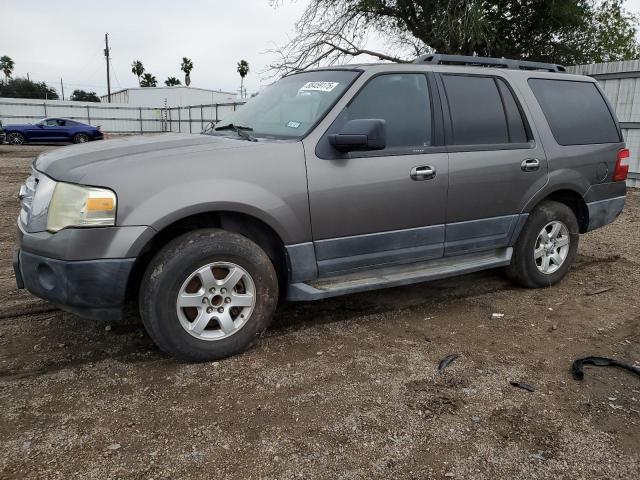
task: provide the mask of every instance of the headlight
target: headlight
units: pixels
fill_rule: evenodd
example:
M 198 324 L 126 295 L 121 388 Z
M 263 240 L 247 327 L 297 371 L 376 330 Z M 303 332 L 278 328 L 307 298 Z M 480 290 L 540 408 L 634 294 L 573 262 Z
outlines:
M 116 196 L 114 192 L 107 189 L 58 182 L 55 187 L 48 210 L 47 223 L 47 231 L 56 232 L 64 228 L 68 227 L 115 226 L 116 210 Z

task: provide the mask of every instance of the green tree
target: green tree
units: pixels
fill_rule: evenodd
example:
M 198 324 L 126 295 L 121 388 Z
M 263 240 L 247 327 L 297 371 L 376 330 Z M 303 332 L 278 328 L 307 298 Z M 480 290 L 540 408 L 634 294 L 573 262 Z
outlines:
M 629 59 L 638 57 L 638 43 L 636 39 L 637 18 L 624 10 L 624 0 L 311 0 L 297 25 L 297 32 L 290 42 L 277 50 L 282 60 L 271 65 L 272 70 L 282 73 L 296 71 L 321 64 L 331 64 L 362 55 L 369 55 L 382 60 L 401 62 L 409 61 L 419 54 L 434 52 L 442 53 L 517 58 L 567 64 Z M 366 42 L 371 33 L 385 38 L 385 51 L 368 50 Z
M 0 56 L 0 70 L 4 73 L 6 82 L 10 79 L 12 73 L 15 65 L 13 60 L 7 55 Z
M 157 85 L 157 81 L 155 76 L 154 76 L 150 73 L 144 73 L 141 80 L 140 85 L 142 87 L 156 87 Z
M 190 77 L 190 72 L 193 70 L 194 66 L 192 60 L 186 57 L 184 57 L 183 56 L 181 65 L 181 69 L 185 74 L 185 86 L 189 86 L 191 82 Z
M 241 97 L 245 97 L 243 84 L 245 76 L 249 73 L 250 68 L 248 62 L 245 60 L 241 60 L 237 65 L 237 71 L 241 77 L 241 90 L 240 88 Z
M 93 91 L 88 92 L 80 89 L 75 89 L 72 94 L 70 100 L 74 101 L 95 102 L 99 102 L 101 101 L 97 94 Z
M 164 83 L 165 83 L 166 86 L 176 86 L 181 85 L 181 81 L 177 78 L 172 76 L 166 79 Z
M 11 79 L 0 82 L 0 97 L 38 99 L 58 99 L 58 95 L 55 89 L 49 87 L 43 82 L 34 82 L 25 78 L 19 78 Z
M 138 80 L 139 86 L 141 85 L 141 78 L 145 71 L 145 69 L 141 61 L 140 60 L 136 60 L 132 63 L 131 68 L 132 66 L 131 72 L 136 76 Z

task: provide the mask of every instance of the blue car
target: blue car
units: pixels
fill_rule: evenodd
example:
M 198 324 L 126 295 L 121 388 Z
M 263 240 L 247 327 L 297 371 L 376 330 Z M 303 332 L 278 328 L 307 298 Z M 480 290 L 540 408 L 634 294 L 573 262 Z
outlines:
M 62 118 L 46 118 L 33 124 L 19 125 L 5 125 L 3 128 L 6 136 L 6 140 L 9 144 L 16 145 L 22 145 L 29 142 L 46 142 L 85 143 L 89 141 L 103 139 L 103 135 L 99 128 L 73 120 Z

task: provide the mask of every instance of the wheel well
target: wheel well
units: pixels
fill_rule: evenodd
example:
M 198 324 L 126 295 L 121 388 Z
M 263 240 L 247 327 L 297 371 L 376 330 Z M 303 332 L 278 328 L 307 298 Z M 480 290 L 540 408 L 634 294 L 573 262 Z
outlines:
M 567 205 L 574 213 L 578 222 L 580 233 L 584 233 L 588 230 L 589 220 L 589 212 L 586 203 L 580 194 L 572 190 L 559 190 L 548 195 L 544 200 L 553 200 Z
M 193 230 L 204 228 L 218 228 L 245 236 L 262 248 L 272 261 L 278 277 L 281 292 L 283 292 L 287 281 L 287 265 L 284 244 L 276 232 L 268 225 L 262 221 L 249 215 L 233 212 L 207 212 L 190 216 L 179 220 L 162 229 L 147 243 L 138 256 L 128 282 L 127 291 L 127 297 L 131 300 L 136 300 L 143 275 L 149 263 L 161 248 L 176 237 Z

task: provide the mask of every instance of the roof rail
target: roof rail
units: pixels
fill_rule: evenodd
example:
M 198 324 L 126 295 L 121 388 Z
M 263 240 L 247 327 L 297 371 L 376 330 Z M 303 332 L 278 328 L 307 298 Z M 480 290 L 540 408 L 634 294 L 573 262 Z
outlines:
M 422 63 L 438 65 L 457 65 L 514 69 L 519 70 L 526 70 L 556 72 L 566 72 L 565 66 L 556 64 L 499 58 L 472 56 L 456 55 L 434 54 L 418 56 L 412 63 Z

